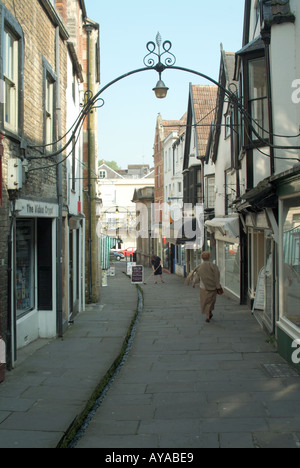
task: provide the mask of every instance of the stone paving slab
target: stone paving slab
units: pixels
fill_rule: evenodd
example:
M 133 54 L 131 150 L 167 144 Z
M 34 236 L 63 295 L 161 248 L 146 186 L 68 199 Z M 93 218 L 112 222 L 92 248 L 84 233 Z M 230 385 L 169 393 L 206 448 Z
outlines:
M 102 447 L 145 447 L 150 442 L 152 448 L 267 448 L 276 447 L 299 448 L 299 418 L 295 409 L 300 400 L 300 377 L 289 378 L 284 376 L 275 379 L 266 370 L 264 364 L 272 363 L 277 365 L 284 363 L 248 309 L 223 296 L 218 299 L 213 321 L 207 325 L 199 312 L 199 290 L 185 287 L 182 280 L 174 276 L 165 276 L 166 284 L 154 286 L 149 282 L 143 288 L 145 303 L 131 352 L 127 360 L 82 438 L 77 444 L 77 448 Z
M 125 339 L 137 309 L 137 289 L 123 273 L 126 265 L 120 265 L 115 278 L 109 279 L 109 286 L 102 289 L 102 300 L 101 304 L 87 306 L 87 310 L 75 318 L 75 323 L 68 330 L 63 339 L 49 340 L 39 340 L 18 353 L 19 358 L 13 371 L 6 373 L 6 381 L 0 385 L 0 448 L 56 448 L 72 423 L 83 411 L 96 388 L 120 353 Z M 117 289 L 118 295 L 114 294 Z
M 139 319 L 130 353 L 76 447 L 81 448 L 208 448 L 300 448 L 300 414 L 294 409 L 299 407 L 300 393 L 300 380 L 298 375 L 278 375 L 274 378 L 268 371 L 268 365 L 286 365 L 248 309 L 225 296 L 219 297 L 212 322 L 207 325 L 199 310 L 199 290 L 185 287 L 182 278 L 165 275 L 165 284 L 143 284 L 144 307 Z M 137 307 L 137 289 L 122 272 L 125 264 L 117 265 L 117 276 L 109 280 L 109 287 L 103 288 L 102 303 L 88 308 L 86 312 L 76 318 L 74 326 L 69 329 L 63 340 L 40 341 L 22 352 L 16 369 L 8 374 L 5 382 L 0 385 L 0 448 L 17 447 L 56 448 L 72 423 L 82 412 L 98 384 L 119 354 Z

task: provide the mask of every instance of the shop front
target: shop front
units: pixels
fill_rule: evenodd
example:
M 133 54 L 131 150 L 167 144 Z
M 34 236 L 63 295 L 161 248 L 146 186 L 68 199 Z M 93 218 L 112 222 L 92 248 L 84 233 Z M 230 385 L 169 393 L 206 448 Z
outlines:
M 248 214 L 245 218 L 247 233 L 248 282 L 248 300 L 252 311 L 255 317 L 261 325 L 270 333 L 274 333 L 276 317 L 276 289 L 277 267 L 276 263 L 277 241 L 277 229 L 272 228 L 269 217 L 266 212 Z
M 27 200 L 17 200 L 13 214 L 12 245 L 12 274 L 11 281 L 12 285 L 11 296 L 11 327 L 13 339 L 13 349 L 16 350 L 25 346 L 38 338 L 48 338 L 56 336 L 56 220 L 58 216 L 58 206 L 54 204 L 38 202 Z
M 280 187 L 278 192 L 279 198 L 279 319 L 277 323 L 277 331 L 278 351 L 286 360 L 300 369 L 300 365 L 297 350 L 300 345 L 300 182 L 299 178 L 289 181 Z
M 67 245 L 65 249 L 65 253 L 68 249 L 68 271 L 64 273 L 64 277 L 69 280 L 67 285 L 66 283 L 64 289 L 69 291 L 69 294 L 65 294 L 65 299 L 68 298 L 69 306 L 64 308 L 69 311 L 66 320 L 71 323 L 72 323 L 77 314 L 85 310 L 85 279 L 84 275 L 85 271 L 84 264 L 84 241 L 85 219 L 83 215 L 79 214 L 77 215 L 71 215 L 69 218 L 68 228 L 69 236 L 65 236 L 65 241 Z
M 224 288 L 229 292 L 238 298 L 240 297 L 240 248 L 239 243 L 232 240 L 228 238 L 226 240 L 218 238 L 218 234 L 216 235 L 217 247 L 217 264 L 219 265 L 221 276 L 221 283 Z
M 186 271 L 186 255 L 184 246 L 180 245 L 176 245 L 175 248 L 175 273 L 176 275 L 181 277 L 185 277 Z

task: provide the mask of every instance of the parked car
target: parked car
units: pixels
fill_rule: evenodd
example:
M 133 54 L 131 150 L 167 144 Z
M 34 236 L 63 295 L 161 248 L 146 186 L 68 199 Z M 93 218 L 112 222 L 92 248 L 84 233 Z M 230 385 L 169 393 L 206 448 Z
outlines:
M 124 250 L 118 250 L 118 252 L 123 253 L 125 257 L 129 257 L 132 256 L 136 253 L 136 248 L 132 247 L 130 247 Z
M 111 253 L 116 260 L 119 261 L 125 258 L 125 256 L 123 252 L 121 251 L 115 250 L 111 250 Z

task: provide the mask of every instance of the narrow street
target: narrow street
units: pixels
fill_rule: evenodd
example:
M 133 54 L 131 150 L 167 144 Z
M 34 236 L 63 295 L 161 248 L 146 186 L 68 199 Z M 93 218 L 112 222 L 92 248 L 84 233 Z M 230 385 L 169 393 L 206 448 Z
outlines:
M 77 444 L 77 448 L 101 447 L 106 448 L 219 448 L 274 448 L 300 448 L 300 418 L 295 409 L 299 406 L 300 394 L 300 378 L 278 354 L 247 308 L 223 296 L 219 297 L 213 320 L 207 325 L 199 312 L 199 290 L 184 286 L 184 280 L 174 275 L 166 275 L 164 284 L 153 285 L 151 281 L 142 286 L 144 297 L 144 306 L 130 355 L 81 439 Z
M 199 290 L 184 286 L 184 280 L 174 275 L 164 275 L 165 284 L 154 285 L 151 280 L 141 286 L 144 297 L 144 306 L 140 313 L 130 351 L 125 352 L 125 357 L 106 393 L 97 411 L 92 410 L 90 423 L 71 446 L 78 448 L 157 448 L 262 447 L 299 448 L 300 430 L 300 418 L 297 412 L 300 398 L 300 377 L 279 355 L 247 308 L 223 296 L 219 297 L 213 319 L 208 325 L 199 312 Z M 125 274 L 125 262 L 117 264 L 116 277 L 109 277 L 108 286 L 102 289 L 102 302 L 88 307 L 86 312 L 79 315 L 62 340 L 39 340 L 18 353 L 18 366 L 6 375 L 5 382 L 0 385 L 0 448 L 54 448 L 60 446 L 66 435 L 70 438 L 70 432 L 86 411 L 87 405 L 99 397 L 99 385 L 106 382 L 108 371 L 124 352 L 123 346 L 136 314 L 138 296 L 136 288 Z
M 181 3 L 151 2 L 153 27 L 145 27 L 150 5 L 140 2 L 96 2 L 92 0 L 0 0 L 0 287 L 0 448 L 96 448 L 113 449 L 280 448 L 300 448 L 300 48 L 300 0 L 190 1 L 184 9 Z M 200 289 L 185 285 L 185 278 L 195 271 L 200 278 L 202 316 L 200 310 Z M 216 292 L 220 295 L 211 318 Z M 193 462 L 179 459 L 157 461 Z

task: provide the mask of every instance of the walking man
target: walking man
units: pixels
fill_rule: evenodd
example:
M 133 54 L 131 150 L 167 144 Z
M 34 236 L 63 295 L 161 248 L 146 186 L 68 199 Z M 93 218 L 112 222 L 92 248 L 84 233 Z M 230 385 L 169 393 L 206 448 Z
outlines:
M 201 311 L 203 315 L 206 315 L 206 321 L 208 324 L 213 316 L 212 312 L 216 303 L 217 293 L 218 290 L 222 289 L 220 283 L 220 272 L 218 267 L 210 261 L 210 252 L 203 252 L 202 257 L 203 263 L 196 267 L 193 273 L 193 288 L 195 288 L 196 282 L 200 280 L 200 301 Z

